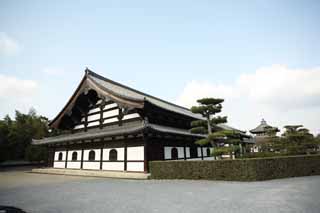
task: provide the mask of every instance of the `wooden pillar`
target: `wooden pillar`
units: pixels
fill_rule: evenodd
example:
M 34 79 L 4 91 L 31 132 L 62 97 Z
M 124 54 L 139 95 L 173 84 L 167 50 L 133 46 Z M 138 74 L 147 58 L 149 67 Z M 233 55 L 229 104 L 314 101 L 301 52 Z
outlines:
M 148 159 L 147 155 L 148 157 L 148 151 L 147 153 L 148 149 L 148 145 L 147 138 L 149 136 L 145 135 L 143 136 L 144 144 L 144 173 L 148 173 Z
M 100 150 L 100 170 L 102 170 L 103 162 L 103 146 Z
M 67 168 L 68 156 L 68 150 L 67 148 L 66 153 L 65 166 L 65 168 Z
M 84 131 L 86 132 L 87 131 L 88 121 L 88 115 L 89 114 L 85 113 L 85 117 L 84 126 Z
M 83 169 L 83 161 L 84 153 L 84 149 L 82 149 L 81 152 L 81 162 L 80 169 Z
M 203 154 L 203 150 L 202 146 L 200 146 L 201 150 L 201 157 L 202 161 L 204 158 Z
M 125 138 L 124 143 L 124 171 L 127 171 L 127 141 Z

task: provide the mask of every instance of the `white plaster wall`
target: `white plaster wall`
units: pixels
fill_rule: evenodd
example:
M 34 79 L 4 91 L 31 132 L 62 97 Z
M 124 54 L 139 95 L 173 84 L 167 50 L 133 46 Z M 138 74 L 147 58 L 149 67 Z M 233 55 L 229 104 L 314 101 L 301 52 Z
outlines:
M 127 147 L 127 160 L 144 160 L 144 147 L 142 146 L 138 146 L 140 147 Z
M 104 122 L 104 124 L 109 123 L 116 122 L 119 120 L 116 118 L 109 118 L 111 119 L 106 119 Z
M 68 160 L 67 164 L 67 168 L 74 169 L 80 169 L 81 165 L 81 162 L 71 162 L 73 161 L 69 162 Z
M 76 169 L 80 169 L 81 165 L 81 162 L 73 162 L 72 160 L 72 156 L 73 152 L 77 152 L 77 160 L 81 161 L 79 160 L 81 160 L 81 155 L 82 151 L 80 150 L 69 150 L 68 153 L 68 157 L 67 168 Z
M 123 171 L 124 169 L 124 162 L 103 162 L 103 164 L 102 169 L 104 170 L 108 170 Z
M 201 157 L 201 147 L 197 147 L 197 156 L 200 157 Z
M 127 171 L 144 171 L 144 162 L 127 162 Z
M 190 158 L 190 147 L 186 147 L 186 157 L 189 158 Z
M 140 117 L 138 113 L 131 113 L 133 114 L 124 115 L 123 120 L 132 119 L 132 118 L 136 118 Z
M 207 147 L 202 147 L 203 151 L 203 156 L 206 157 L 207 157 Z
M 164 151 L 165 159 L 171 159 L 171 151 L 172 147 L 164 147 Z
M 97 122 L 88 123 L 88 127 L 92 126 L 96 126 L 100 125 L 100 122 L 99 121 L 95 121 Z
M 54 160 L 57 161 L 58 161 L 58 157 L 60 152 L 63 154 L 62 159 L 64 162 L 66 159 L 66 151 L 56 151 L 55 154 Z
M 184 147 L 176 147 L 178 151 L 178 158 L 184 158 Z
M 75 129 L 79 129 L 84 128 L 84 125 L 82 123 L 81 125 L 77 125 L 73 128 Z
M 119 114 L 119 110 L 117 109 L 109 111 L 103 113 L 103 116 L 104 118 L 117 115 Z
M 100 107 L 95 107 L 97 108 L 94 108 L 88 111 L 90 112 L 87 113 L 90 113 L 88 114 L 100 111 Z
M 84 156 L 83 160 L 85 161 L 89 160 L 89 153 L 91 150 L 95 151 L 95 159 L 96 161 L 100 161 L 100 151 L 102 150 L 98 149 L 87 149 L 89 150 L 84 150 Z
M 111 104 L 106 105 L 104 109 L 108 109 L 119 106 L 115 103 L 113 103 Z
M 117 153 L 118 160 L 124 160 L 124 148 L 105 148 L 107 149 L 103 149 L 103 160 L 109 160 L 109 154 L 110 150 L 114 149 L 118 152 Z
M 68 162 L 71 161 L 72 161 L 72 156 L 73 152 L 77 152 L 77 160 L 81 160 L 81 155 L 82 151 L 80 150 L 69 150 L 68 153 Z
M 90 169 L 99 170 L 100 168 L 100 162 L 84 162 L 89 160 L 89 153 L 91 150 L 84 150 L 84 156 L 83 169 Z M 92 149 L 94 152 L 95 150 L 95 161 L 100 161 L 100 151 L 102 150 L 98 149 Z
M 92 170 L 90 169 L 95 170 L 100 170 L 100 162 L 83 162 L 83 169 L 88 169 Z
M 90 121 L 100 119 L 100 114 L 94 114 L 96 115 L 92 115 L 88 116 L 88 121 Z
M 171 153 L 171 149 L 174 148 L 175 147 L 170 147 L 165 146 L 164 149 L 165 159 L 172 159 Z M 177 148 L 178 154 L 178 158 L 184 158 L 184 147 L 176 147 L 175 148 Z M 190 155 L 190 152 L 189 153 Z
M 65 162 L 60 162 L 62 161 L 58 162 L 54 162 L 53 167 L 56 168 L 65 168 Z

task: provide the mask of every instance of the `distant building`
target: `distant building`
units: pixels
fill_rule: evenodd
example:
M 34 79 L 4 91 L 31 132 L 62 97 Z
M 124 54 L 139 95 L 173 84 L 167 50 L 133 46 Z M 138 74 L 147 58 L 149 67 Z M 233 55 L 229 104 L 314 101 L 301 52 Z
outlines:
M 260 125 L 255 128 L 251 130 L 250 129 L 250 133 L 254 134 L 257 137 L 261 137 L 270 136 L 270 133 L 273 132 L 276 134 L 278 131 L 279 133 L 279 129 L 276 127 L 271 126 L 267 124 L 267 123 L 263 118 L 260 124 Z M 269 131 L 272 130 L 271 132 Z
M 278 128 L 267 124 L 267 123 L 263 118 L 261 122 L 256 128 L 255 128 L 249 131 L 254 135 L 255 146 L 254 144 L 252 152 L 258 152 L 259 150 L 259 145 L 264 142 L 267 141 L 268 138 L 276 135 L 279 130 Z

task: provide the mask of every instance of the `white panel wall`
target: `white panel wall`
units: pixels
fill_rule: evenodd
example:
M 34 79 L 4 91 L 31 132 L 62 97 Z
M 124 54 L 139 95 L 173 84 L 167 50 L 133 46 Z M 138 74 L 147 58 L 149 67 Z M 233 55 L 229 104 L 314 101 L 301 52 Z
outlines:
M 172 159 L 171 152 L 172 148 L 175 148 L 173 147 L 169 147 L 165 146 L 164 149 L 165 160 L 166 159 Z M 178 158 L 184 158 L 184 147 L 174 147 L 177 149 L 178 153 Z M 189 157 L 190 155 L 190 150 L 189 152 Z
M 202 147 L 203 152 L 203 156 L 206 157 L 207 155 L 207 151 L 206 150 L 207 148 L 206 147 Z
M 142 146 L 138 146 L 140 147 L 127 147 L 127 160 L 144 160 L 144 147 Z
M 140 117 L 138 113 L 134 113 L 130 114 L 124 115 L 123 120 L 132 119 L 132 118 L 136 118 Z
M 190 147 L 186 147 L 186 157 L 189 158 L 190 158 Z
M 164 155 L 165 159 L 171 159 L 171 151 L 172 147 L 164 147 Z
M 89 150 L 84 150 L 84 155 L 83 159 L 84 161 L 88 161 L 89 159 L 89 153 L 91 150 L 95 151 L 95 160 L 98 161 L 100 160 L 100 151 L 102 150 L 98 149 L 87 149 Z
M 103 113 L 103 116 L 104 118 L 117 115 L 119 114 L 119 110 L 117 109 L 109 111 Z
M 83 151 L 79 150 L 69 150 L 68 153 L 68 161 L 72 161 L 72 156 L 73 152 L 77 152 L 77 160 L 81 160 L 81 152 Z
M 90 121 L 100 119 L 100 114 L 96 114 L 88 116 L 88 121 Z
M 88 124 L 87 126 L 89 127 L 93 126 L 97 126 L 101 124 L 99 123 L 101 122 L 98 121 L 89 123 Z
M 197 156 L 200 157 L 201 157 L 201 147 L 197 147 Z
M 67 168 L 74 169 L 80 169 L 81 165 L 81 162 L 74 162 L 70 161 L 70 163 L 68 160 L 67 164 Z
M 184 147 L 176 147 L 178 151 L 178 158 L 184 158 Z
M 54 160 L 57 161 L 58 161 L 59 152 L 60 153 L 62 153 L 63 154 L 62 159 L 64 162 L 66 159 L 66 151 L 56 151 L 55 153 Z
M 127 162 L 127 171 L 144 171 L 144 162 Z
M 97 108 L 94 108 L 88 111 L 90 112 L 88 112 L 89 114 L 100 111 L 100 107 L 95 107 Z
M 104 109 L 108 109 L 119 106 L 115 103 L 112 104 L 109 104 L 104 107 Z
M 103 164 L 102 169 L 105 170 L 123 171 L 124 169 L 124 162 L 103 162 Z
M 109 154 L 110 150 L 114 149 L 118 152 L 117 153 L 118 160 L 124 160 L 124 148 L 106 148 L 108 149 L 103 149 L 103 160 L 109 160 Z
M 68 153 L 68 157 L 67 168 L 76 169 L 80 169 L 81 165 L 81 162 L 73 162 L 72 160 L 72 156 L 73 152 L 77 152 L 77 161 L 80 161 L 81 160 L 81 156 L 82 152 L 81 150 L 69 150 Z
M 106 119 L 104 122 L 104 124 L 109 123 L 116 122 L 119 120 L 116 118 L 109 118 L 111 119 Z
M 85 162 L 89 160 L 89 152 L 92 150 L 84 150 L 84 156 L 83 161 L 84 159 L 83 165 L 83 169 L 90 169 L 99 170 L 100 168 L 100 162 Z M 100 149 L 91 149 L 95 151 L 95 161 L 100 161 Z
M 62 161 L 58 162 L 54 162 L 54 163 L 53 167 L 56 168 L 65 168 L 65 162 L 60 162 Z
M 100 162 L 83 162 L 83 169 L 94 170 L 100 170 Z
M 54 156 L 54 160 L 53 167 L 56 168 L 65 168 L 66 152 L 67 151 L 56 151 Z M 62 155 L 62 161 L 58 161 L 59 153 L 62 153 L 63 157 Z

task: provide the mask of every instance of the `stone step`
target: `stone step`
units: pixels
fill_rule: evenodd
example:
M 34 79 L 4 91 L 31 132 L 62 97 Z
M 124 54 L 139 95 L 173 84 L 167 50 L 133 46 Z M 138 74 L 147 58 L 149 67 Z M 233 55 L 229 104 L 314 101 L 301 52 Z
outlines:
M 68 169 L 48 168 L 35 168 L 37 169 L 32 169 L 32 172 L 35 173 L 49 174 L 62 175 L 82 176 L 95 177 L 112 178 L 131 179 L 148 179 L 150 175 L 149 173 L 129 172 L 106 171 L 96 170 L 86 170 Z

